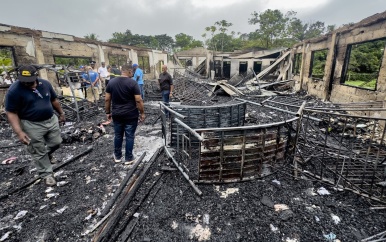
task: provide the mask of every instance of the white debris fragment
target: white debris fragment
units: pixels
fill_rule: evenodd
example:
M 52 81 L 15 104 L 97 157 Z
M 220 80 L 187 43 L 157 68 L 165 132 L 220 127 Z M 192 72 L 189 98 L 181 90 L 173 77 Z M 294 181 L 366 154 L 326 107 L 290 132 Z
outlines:
M 305 191 L 307 195 L 311 196 L 315 196 L 318 194 L 315 193 L 313 188 L 307 188 L 309 189 L 305 189 L 307 190 Z
M 321 219 L 317 216 L 315 216 L 316 223 L 317 222 L 321 221 L 319 220 Z
M 16 157 L 11 157 L 9 158 L 8 158 L 2 161 L 1 164 L 6 165 L 6 164 L 10 164 L 16 161 L 17 161 L 18 158 Z
M 219 186 L 216 186 L 216 190 L 221 193 L 221 197 L 220 195 L 221 198 L 226 198 L 231 194 L 239 192 L 239 189 L 237 188 L 229 188 L 225 191 L 220 192 L 219 190 Z
M 136 219 L 137 218 L 140 216 L 140 212 L 139 214 L 138 212 L 133 215 Z
M 22 229 L 22 223 L 17 224 L 19 225 L 13 225 L 13 228 L 19 231 Z
M 366 124 L 357 124 L 356 127 L 359 128 L 365 128 L 369 126 Z
M 9 231 L 3 235 L 0 239 L 0 241 L 5 241 L 9 236 L 9 235 L 13 232 Z
M 272 181 L 272 183 L 274 183 L 278 185 L 281 185 L 281 182 L 275 179 L 275 180 Z
M 62 170 L 59 171 L 54 173 L 54 177 L 58 177 L 64 173 L 64 171 Z
M 58 210 L 55 210 L 60 214 L 62 214 L 68 207 L 69 206 L 64 206 L 64 207 Z
M 201 224 L 197 224 L 195 227 L 194 226 L 190 232 L 189 239 L 197 238 L 198 241 L 206 241 L 210 240 L 211 232 L 208 226 L 204 228 Z
M 288 210 L 289 208 L 287 205 L 283 204 L 276 204 L 275 203 L 274 208 L 276 212 L 281 211 Z
M 275 233 L 278 232 L 279 229 L 272 224 L 270 224 L 270 227 L 271 231 Z
M 159 171 L 155 172 L 154 176 L 159 176 L 161 174 L 158 172 Z
M 285 241 L 286 242 L 299 242 L 299 240 L 295 238 L 296 239 L 292 239 L 287 237 Z
M 29 211 L 23 210 L 19 212 L 14 219 L 15 220 L 17 220 L 24 217 L 28 212 Z
M 171 226 L 173 230 L 174 228 L 174 231 L 177 227 L 178 229 L 178 223 L 174 221 L 173 221 Z
M 203 217 L 203 223 L 204 225 L 208 225 L 209 223 L 209 214 L 204 214 Z
M 381 182 L 378 183 L 376 184 L 384 187 L 386 187 L 386 181 Z
M 326 189 L 324 187 L 320 187 L 317 191 L 318 194 L 321 195 L 330 195 L 330 192 Z
M 57 182 L 57 185 L 58 187 L 63 186 L 69 183 L 68 181 L 59 181 L 61 182 Z
M 93 214 L 89 214 L 85 219 L 86 220 L 90 220 L 92 218 Z
M 45 191 L 45 193 L 49 193 L 53 191 L 54 189 L 52 187 L 48 187 Z
M 334 233 L 330 232 L 329 234 L 325 234 L 322 236 L 324 236 L 326 240 L 331 241 L 335 240 L 336 239 L 336 235 Z
M 56 197 L 59 196 L 59 193 L 49 193 L 45 196 L 48 198 Z
M 40 206 L 39 210 L 41 210 L 47 207 L 47 205 L 44 205 Z
M 339 217 L 333 214 L 331 214 L 331 216 L 335 224 L 338 224 L 341 220 Z

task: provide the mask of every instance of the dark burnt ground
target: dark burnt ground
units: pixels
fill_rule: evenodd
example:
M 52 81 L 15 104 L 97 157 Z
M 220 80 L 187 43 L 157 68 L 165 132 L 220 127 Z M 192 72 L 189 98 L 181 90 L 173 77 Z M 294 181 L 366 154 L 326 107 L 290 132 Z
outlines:
M 385 230 L 385 213 L 369 209 L 370 203 L 356 195 L 349 192 L 337 192 L 319 182 L 305 179 L 295 180 L 289 175 L 290 171 L 283 171 L 262 179 L 249 182 L 220 185 L 198 185 L 203 194 L 202 198 L 197 196 L 178 171 L 173 172 L 165 172 L 161 179 L 158 187 L 152 188 L 157 195 L 145 202 L 143 208 L 138 211 L 139 219 L 130 237 L 131 241 L 265 241 L 305 241 L 326 241 L 324 235 L 332 233 L 342 241 L 356 241 Z M 276 213 L 274 206 L 278 204 L 286 204 L 290 209 Z M 324 186 L 331 194 L 326 196 L 317 195 L 316 190 Z M 238 191 L 225 197 L 225 192 L 236 188 Z M 334 214 L 341 220 L 336 224 L 333 219 Z
M 386 230 L 386 211 L 369 209 L 375 204 L 353 193 L 337 191 L 319 181 L 304 178 L 295 180 L 289 167 L 285 170 L 259 180 L 234 184 L 210 185 L 198 184 L 199 189 L 203 192 L 202 198 L 196 195 L 179 171 L 163 171 L 162 167 L 167 166 L 174 167 L 172 162 L 163 153 L 150 168 L 147 178 L 136 194 L 125 213 L 132 230 L 129 236 L 130 241 L 283 241 L 290 239 L 294 241 L 326 241 L 325 235 L 334 236 L 342 241 L 357 241 Z M 59 169 L 56 173 L 57 182 L 68 182 L 61 186 L 55 186 L 51 192 L 41 181 L 0 201 L 0 239 L 9 236 L 5 241 L 90 241 L 99 228 L 92 233 L 85 235 L 85 231 L 95 225 L 101 218 L 97 215 L 109 200 L 125 176 L 130 171 L 130 167 L 112 162 L 113 138 L 113 126 L 106 126 L 106 134 L 94 140 L 88 136 L 84 142 L 74 140 L 61 148 L 54 154 L 62 163 L 73 156 L 82 153 L 90 146 L 94 149 L 88 154 Z M 8 124 L 2 122 L 0 132 L 0 161 L 13 156 L 19 157 L 15 163 L 0 166 L 0 187 L 2 196 L 33 179 L 35 172 L 30 173 L 29 155 L 17 142 Z M 144 126 L 139 128 L 137 135 L 160 137 L 160 121 L 155 126 L 151 126 L 157 117 L 156 106 L 146 106 L 147 119 Z M 251 113 L 248 123 L 271 121 L 272 114 L 261 114 L 256 107 L 247 110 Z M 92 129 L 106 117 L 103 112 L 92 120 L 82 122 L 79 128 Z M 276 213 L 274 204 L 285 204 L 290 209 Z M 323 186 L 332 194 L 322 196 L 315 192 Z M 27 211 L 26 215 L 15 220 L 17 214 L 22 211 Z M 123 219 L 116 227 L 117 231 L 122 229 Z M 226 97 L 219 97 L 219 103 L 230 99 Z M 225 197 L 221 197 L 225 191 L 234 192 Z M 135 152 L 140 155 L 141 149 L 136 146 Z M 334 222 L 333 216 L 337 216 L 341 221 Z M 147 146 L 152 146 L 153 142 L 148 142 Z M 132 212 L 139 213 L 132 217 Z

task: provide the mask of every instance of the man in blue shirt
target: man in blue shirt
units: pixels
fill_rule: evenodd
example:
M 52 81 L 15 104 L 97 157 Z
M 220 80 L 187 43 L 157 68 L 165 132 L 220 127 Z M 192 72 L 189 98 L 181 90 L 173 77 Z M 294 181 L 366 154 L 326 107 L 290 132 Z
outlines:
M 133 79 L 137 82 L 139 86 L 142 99 L 144 100 L 144 91 L 143 87 L 144 83 L 143 78 L 143 73 L 142 69 L 139 68 L 138 64 L 134 64 L 132 65 L 134 73 Z
M 6 95 L 5 106 L 7 117 L 14 131 L 17 135 L 20 141 L 27 146 L 27 150 L 31 155 L 34 161 L 35 166 L 41 178 L 45 179 L 46 185 L 50 186 L 54 186 L 56 182 L 53 176 L 53 171 L 51 162 L 53 161 L 52 153 L 59 148 L 62 141 L 58 118 L 54 113 L 54 110 L 59 112 L 59 122 L 65 122 L 65 116 L 55 93 L 49 81 L 41 79 L 37 77 L 37 69 L 33 66 L 21 66 L 18 71 L 18 80 L 11 85 Z
M 99 84 L 99 74 L 90 67 L 87 67 L 87 71 L 82 75 L 83 82 L 86 89 L 86 95 L 85 95 L 88 101 L 92 102 L 100 100 L 99 99 L 99 88 L 98 90 Z

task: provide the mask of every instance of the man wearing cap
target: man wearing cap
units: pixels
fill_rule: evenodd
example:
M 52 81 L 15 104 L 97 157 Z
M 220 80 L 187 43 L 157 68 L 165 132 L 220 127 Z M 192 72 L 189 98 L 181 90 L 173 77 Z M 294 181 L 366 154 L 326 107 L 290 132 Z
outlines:
M 86 88 L 86 92 L 85 97 L 86 97 L 88 101 L 93 102 L 96 100 L 97 102 L 99 99 L 99 94 L 98 90 L 99 82 L 98 84 L 99 78 L 99 77 L 98 73 L 93 70 L 92 67 L 86 67 L 85 73 L 82 76 L 83 82 L 85 86 L 84 87 Z
M 132 65 L 134 73 L 133 79 L 136 81 L 137 81 L 138 85 L 139 86 L 142 99 L 144 100 L 144 93 L 143 84 L 144 86 L 143 77 L 143 73 L 142 69 L 139 68 L 138 64 L 134 64 Z
M 34 161 L 35 166 L 39 174 L 39 177 L 43 178 L 47 186 L 54 186 L 56 182 L 53 176 L 52 164 L 54 160 L 52 153 L 59 148 L 62 141 L 59 125 L 59 122 L 65 123 L 65 117 L 55 92 L 49 81 L 37 77 L 38 73 L 34 66 L 23 66 L 18 69 L 18 79 L 10 87 L 6 95 L 5 106 L 7 117 L 14 131 L 17 135 L 20 141 L 27 146 L 27 150 L 31 155 Z M 54 110 L 59 114 L 59 118 L 54 114 Z
M 96 72 L 98 72 L 98 71 L 95 65 L 97 63 L 94 61 L 90 61 L 90 63 L 89 63 L 91 67 L 92 70 Z

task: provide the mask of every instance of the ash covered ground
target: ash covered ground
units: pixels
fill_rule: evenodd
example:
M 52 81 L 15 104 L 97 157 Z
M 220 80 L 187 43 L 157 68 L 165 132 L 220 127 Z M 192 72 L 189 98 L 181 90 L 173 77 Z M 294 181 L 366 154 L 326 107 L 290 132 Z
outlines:
M 305 177 L 295 180 L 290 166 L 264 178 L 247 182 L 228 184 L 196 184 L 204 195 L 198 196 L 166 155 L 161 151 L 159 156 L 152 162 L 145 179 L 128 204 L 123 216 L 116 225 L 110 241 L 124 241 L 124 232 L 129 241 L 335 241 L 358 241 L 386 230 L 386 211 L 371 209 L 375 203 L 351 192 L 337 190 L 317 180 L 311 180 Z M 10 164 L 0 165 L 0 187 L 2 196 L 0 210 L 0 241 L 95 241 L 103 226 L 94 227 L 102 219 L 99 215 L 127 175 L 134 167 L 114 162 L 112 157 L 113 143 L 113 126 L 105 126 L 106 134 L 94 138 L 90 137 L 65 143 L 55 154 L 60 165 L 88 149 L 92 149 L 89 153 L 54 171 L 59 185 L 49 189 L 43 182 L 38 181 L 17 192 L 12 193 L 34 178 L 35 173 L 28 154 L 18 142 L 7 122 L 2 121 L 0 132 L 0 162 L 13 156 L 18 158 Z M 145 102 L 147 118 L 144 124 L 138 127 L 134 151 L 137 158 L 146 151 L 143 166 L 149 164 L 154 153 L 163 145 L 160 119 L 156 122 L 158 105 L 154 102 Z M 106 118 L 102 109 L 100 114 L 91 120 L 67 127 L 72 132 L 77 129 L 92 130 Z M 271 121 L 273 115 L 264 114 L 255 108 L 249 110 L 248 123 L 265 120 Z M 220 102 L 231 99 L 224 97 L 219 97 Z

